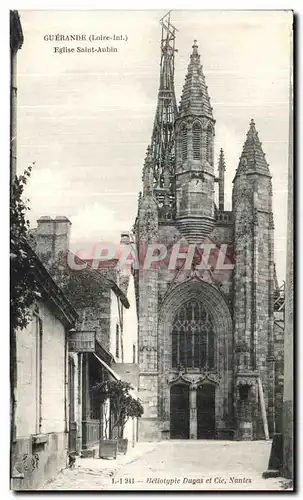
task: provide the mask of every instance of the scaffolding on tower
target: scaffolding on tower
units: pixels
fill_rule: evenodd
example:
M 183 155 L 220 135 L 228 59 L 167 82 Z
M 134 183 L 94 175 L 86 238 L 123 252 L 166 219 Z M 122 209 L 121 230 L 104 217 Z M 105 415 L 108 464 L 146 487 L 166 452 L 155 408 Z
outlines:
M 170 22 L 170 11 L 159 21 L 162 27 L 161 46 L 160 77 L 160 81 L 157 106 L 152 136 L 151 145 L 152 162 L 154 173 L 154 193 L 159 203 L 159 207 L 172 204 L 173 194 L 174 152 L 174 124 L 177 112 L 177 106 L 174 87 L 174 59 L 176 50 L 175 47 L 175 34 L 177 30 Z
M 275 263 L 274 265 L 274 314 L 275 322 L 281 324 L 279 325 L 284 327 L 285 315 L 285 281 L 282 282 L 282 285 L 279 285 L 277 277 L 276 268 Z

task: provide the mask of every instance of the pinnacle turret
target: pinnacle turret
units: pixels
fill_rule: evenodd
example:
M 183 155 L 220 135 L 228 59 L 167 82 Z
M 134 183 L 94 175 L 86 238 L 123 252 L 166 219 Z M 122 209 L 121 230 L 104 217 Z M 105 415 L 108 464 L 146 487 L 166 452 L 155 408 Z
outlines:
M 189 115 L 204 116 L 213 119 L 213 115 L 205 79 L 200 61 L 200 56 L 198 52 L 198 47 L 196 39 L 192 47 L 193 49 L 191 56 L 187 74 L 180 102 L 179 117 Z
M 250 123 L 250 127 L 245 141 L 240 159 L 239 165 L 236 174 L 236 176 L 243 173 L 250 174 L 257 173 L 269 176 L 271 176 L 269 169 L 269 166 L 265 158 L 265 155 L 262 148 L 262 144 L 259 139 L 253 118 Z
M 226 168 L 225 162 L 224 153 L 223 149 L 221 147 L 220 152 L 218 164 L 218 169 L 219 177 L 218 175 L 219 189 L 219 209 L 220 211 L 224 211 L 224 179 Z
M 151 195 L 153 192 L 153 182 L 154 178 L 153 171 L 152 159 L 151 148 L 152 147 L 148 146 L 145 160 L 143 170 L 143 194 L 146 195 Z
M 218 171 L 220 175 L 220 172 L 225 172 L 226 170 L 225 160 L 224 153 L 223 149 L 221 147 L 220 152 L 218 164 Z

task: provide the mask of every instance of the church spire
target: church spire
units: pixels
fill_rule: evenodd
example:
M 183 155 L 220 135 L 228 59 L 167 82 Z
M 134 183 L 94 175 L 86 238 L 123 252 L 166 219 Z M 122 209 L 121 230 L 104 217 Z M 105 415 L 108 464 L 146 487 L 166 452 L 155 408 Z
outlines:
M 263 175 L 270 176 L 269 166 L 265 158 L 265 155 L 262 148 L 262 144 L 259 139 L 253 118 L 250 123 L 250 127 L 243 148 L 238 168 L 236 172 L 236 176 L 237 176 L 243 173 L 248 174 L 258 173 Z
M 151 152 L 153 160 L 153 169 L 155 181 L 155 196 L 158 197 L 164 182 L 165 159 L 167 152 L 171 155 L 174 145 L 174 123 L 177 112 L 177 106 L 174 85 L 174 63 L 176 49 L 175 48 L 175 34 L 176 28 L 170 23 L 170 11 L 160 21 L 162 26 L 161 47 L 160 74 L 160 82 L 158 94 L 158 99 L 151 143 Z
M 189 115 L 204 116 L 213 119 L 213 115 L 205 79 L 200 61 L 200 56 L 198 52 L 197 40 L 194 40 L 193 49 L 191 56 L 187 74 L 180 102 L 179 117 Z
M 218 174 L 219 192 L 219 209 L 220 211 L 224 211 L 224 179 L 226 167 L 225 163 L 224 152 L 222 148 L 221 147 L 220 152 L 218 164 L 218 170 L 219 176 Z
M 184 236 L 188 243 L 198 242 L 211 233 L 215 221 L 214 206 L 214 183 L 215 179 L 214 168 L 214 120 L 200 60 L 197 42 L 194 40 L 193 48 L 181 99 L 180 108 L 176 121 L 175 130 L 175 147 L 176 167 L 175 171 L 176 213 L 176 221 L 179 232 Z

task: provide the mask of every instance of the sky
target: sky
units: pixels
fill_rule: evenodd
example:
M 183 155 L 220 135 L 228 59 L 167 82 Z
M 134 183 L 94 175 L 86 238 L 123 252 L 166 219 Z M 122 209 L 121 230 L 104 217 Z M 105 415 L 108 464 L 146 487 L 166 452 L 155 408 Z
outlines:
M 30 199 L 30 220 L 33 227 L 41 215 L 66 215 L 72 222 L 71 242 L 119 241 L 121 231 L 131 230 L 136 216 L 138 195 L 142 187 L 142 169 L 147 147 L 150 142 L 157 100 L 159 77 L 161 27 L 159 21 L 166 11 L 20 11 L 25 43 L 18 54 L 18 84 L 17 139 L 18 173 L 22 172 L 31 162 L 35 164 L 26 194 Z M 220 147 L 224 149 L 226 162 L 225 197 L 225 209 L 231 209 L 232 182 L 249 126 L 250 120 L 254 119 L 273 178 L 273 203 L 275 227 L 275 258 L 279 282 L 285 278 L 286 247 L 290 53 L 291 13 L 284 11 L 176 11 L 171 12 L 171 20 L 178 30 L 176 37 L 175 80 L 176 97 L 179 102 L 194 38 L 198 41 L 200 55 L 216 122 L 215 129 L 215 157 L 217 162 Z M 128 41 L 74 42 L 52 42 L 43 40 L 45 35 L 74 33 L 90 35 L 122 35 Z M 79 46 L 116 46 L 119 52 L 85 53 L 54 53 L 54 47 L 74 47 Z

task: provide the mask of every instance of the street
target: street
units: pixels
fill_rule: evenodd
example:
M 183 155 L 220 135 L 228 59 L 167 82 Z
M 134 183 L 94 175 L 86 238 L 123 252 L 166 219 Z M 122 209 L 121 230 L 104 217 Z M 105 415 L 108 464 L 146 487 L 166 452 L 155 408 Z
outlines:
M 270 479 L 262 479 L 262 473 L 267 469 L 271 442 L 261 441 L 245 441 L 240 442 L 207 440 L 191 441 L 172 440 L 153 443 L 138 443 L 135 448 L 126 455 L 120 456 L 116 460 L 84 459 L 77 459 L 75 468 L 65 470 L 45 486 L 43 490 L 179 490 L 282 490 L 282 478 Z

